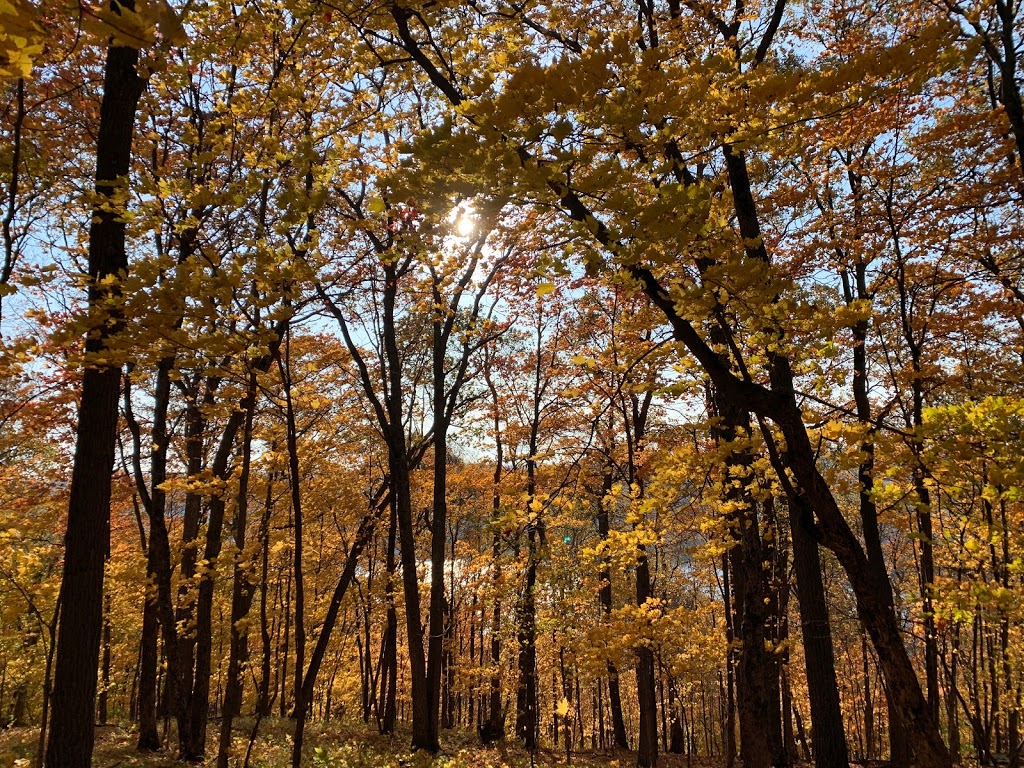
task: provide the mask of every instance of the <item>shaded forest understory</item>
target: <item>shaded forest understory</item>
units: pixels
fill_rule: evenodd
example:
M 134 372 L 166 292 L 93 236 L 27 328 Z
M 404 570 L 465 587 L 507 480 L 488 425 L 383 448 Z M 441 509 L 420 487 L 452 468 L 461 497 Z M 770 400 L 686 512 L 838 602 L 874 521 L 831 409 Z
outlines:
M 580 768 L 615 768 L 632 764 L 636 757 L 627 751 L 614 749 L 571 751 L 568 757 L 563 749 L 538 748 L 532 756 L 525 749 L 510 742 L 481 746 L 475 734 L 459 729 L 445 733 L 440 754 L 411 751 L 408 746 L 409 730 L 402 727 L 394 736 L 383 736 L 372 730 L 335 723 L 328 725 L 314 724 L 309 728 L 305 764 L 321 768 L 515 768 L 566 766 L 571 765 Z M 135 749 L 136 734 L 123 727 L 111 725 L 98 728 L 94 760 L 95 767 L 138 766 L 142 768 L 173 768 L 181 765 L 170 752 L 144 754 Z M 249 765 L 253 768 L 264 768 L 286 764 L 291 758 L 289 737 L 293 725 L 275 718 L 263 723 L 263 732 L 253 743 Z M 0 733 L 0 766 L 6 768 L 31 764 L 36 733 L 33 729 L 15 729 Z M 669 755 L 662 764 L 670 768 L 719 768 L 721 759 L 682 755 Z M 249 717 L 238 721 L 237 751 L 244 756 L 253 724 Z
M 409 725 L 400 726 L 394 735 L 381 735 L 375 730 L 334 720 L 330 723 L 311 723 L 307 733 L 303 764 L 321 768 L 521 768 L 567 766 L 582 768 L 622 768 L 635 763 L 636 753 L 611 746 L 604 748 L 574 745 L 567 755 L 563 745 L 555 749 L 550 743 L 531 752 L 510 740 L 482 746 L 477 734 L 460 728 L 444 731 L 441 750 L 437 754 L 409 749 Z M 254 719 L 245 717 L 238 720 L 234 746 L 243 764 L 247 753 L 251 768 L 266 768 L 287 764 L 291 759 L 291 734 L 295 725 L 289 720 L 271 718 L 263 722 L 250 748 Z M 131 727 L 112 725 L 97 727 L 93 764 L 98 768 L 137 766 L 141 768 L 179 768 L 182 764 L 172 750 L 141 754 L 136 747 L 137 735 Z M 21 768 L 32 763 L 38 731 L 30 728 L 13 728 L 0 733 L 0 767 Z M 666 753 L 659 764 L 667 768 L 720 768 L 725 764 L 724 757 Z M 883 767 L 887 761 L 858 761 L 855 765 Z M 811 763 L 800 760 L 793 765 L 807 766 Z M 211 743 L 209 753 L 215 752 L 216 746 Z M 977 764 L 967 759 L 965 765 Z

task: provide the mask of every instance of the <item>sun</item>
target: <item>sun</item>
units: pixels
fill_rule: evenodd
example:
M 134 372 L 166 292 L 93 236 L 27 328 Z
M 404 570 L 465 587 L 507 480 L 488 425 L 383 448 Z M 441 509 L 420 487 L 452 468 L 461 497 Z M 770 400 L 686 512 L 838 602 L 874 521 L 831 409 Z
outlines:
M 459 237 L 468 237 L 472 235 L 476 228 L 476 223 L 470 216 L 463 214 L 457 220 L 455 226 L 456 232 Z
M 455 235 L 460 238 L 467 238 L 473 235 L 477 228 L 477 216 L 472 206 L 466 203 L 462 203 L 453 209 L 449 215 L 449 221 Z

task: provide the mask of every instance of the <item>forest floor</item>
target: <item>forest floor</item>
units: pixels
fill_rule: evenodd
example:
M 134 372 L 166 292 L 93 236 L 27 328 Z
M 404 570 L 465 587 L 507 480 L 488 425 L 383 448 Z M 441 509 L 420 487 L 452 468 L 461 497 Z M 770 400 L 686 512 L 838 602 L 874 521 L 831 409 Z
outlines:
M 475 734 L 459 728 L 442 732 L 440 754 L 413 753 L 409 748 L 409 734 L 402 730 L 393 736 L 383 736 L 362 724 L 311 722 L 306 727 L 303 764 L 315 768 L 515 768 L 575 766 L 579 768 L 632 768 L 635 764 L 635 752 L 588 751 L 573 752 L 568 759 L 564 751 L 547 748 L 537 750 L 533 756 L 512 739 L 493 745 L 481 746 Z M 152 753 L 141 753 L 135 750 L 135 732 L 126 727 L 110 725 L 97 727 L 93 765 L 97 768 L 179 768 L 186 764 L 176 761 L 173 749 Z M 263 720 L 250 759 L 251 768 L 283 768 L 290 765 L 292 723 L 288 719 Z M 13 728 L 0 732 L 0 768 L 32 768 L 39 731 L 30 728 Z M 723 761 L 677 755 L 660 755 L 660 768 L 718 768 Z M 246 749 L 253 721 L 242 719 L 236 731 L 232 766 L 239 766 Z M 215 765 L 217 724 L 213 721 L 209 729 L 208 759 L 204 765 Z

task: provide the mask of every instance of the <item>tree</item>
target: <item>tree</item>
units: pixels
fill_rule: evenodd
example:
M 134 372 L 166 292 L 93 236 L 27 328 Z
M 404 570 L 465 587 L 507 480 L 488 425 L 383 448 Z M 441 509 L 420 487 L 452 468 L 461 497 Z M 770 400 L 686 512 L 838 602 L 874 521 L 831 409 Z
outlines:
M 125 221 L 119 214 L 130 162 L 136 109 L 145 84 L 136 71 L 139 50 L 116 44 L 108 50 L 96 153 L 96 197 L 89 240 L 89 306 L 95 313 L 85 346 L 86 357 L 78 419 L 78 435 L 72 476 L 61 596 L 63 631 L 58 635 L 53 693 L 53 712 L 46 757 L 47 766 L 89 766 L 94 740 L 93 723 L 101 629 L 104 557 L 109 548 L 110 478 L 113 467 L 120 391 L 120 365 L 107 357 L 109 336 L 115 335 L 122 318 L 116 308 L 119 281 L 129 268 L 125 245 Z

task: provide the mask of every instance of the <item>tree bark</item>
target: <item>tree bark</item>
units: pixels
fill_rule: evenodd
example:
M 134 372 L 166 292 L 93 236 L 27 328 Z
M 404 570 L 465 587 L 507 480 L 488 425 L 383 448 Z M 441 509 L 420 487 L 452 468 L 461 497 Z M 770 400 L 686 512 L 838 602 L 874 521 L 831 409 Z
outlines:
M 623 750 L 630 749 L 623 716 L 618 671 L 612 661 L 608 661 L 606 666 L 609 680 L 609 707 L 612 721 L 614 745 Z M 602 477 L 602 497 L 597 500 L 597 520 L 599 536 L 604 540 L 609 536 L 610 530 L 609 512 L 605 499 L 613 487 L 613 476 L 609 467 Z M 608 558 L 604 558 L 599 573 L 600 584 L 599 597 L 603 612 L 606 617 L 612 612 L 613 602 L 610 565 Z
M 828 609 L 821 572 L 820 552 L 807 527 L 813 520 L 812 513 L 803 496 L 795 495 L 788 503 L 799 609 L 809 701 L 814 740 L 814 756 L 816 768 L 829 768 L 848 765 L 849 758 L 837 681 L 835 660 Z
M 248 514 L 248 495 L 251 464 L 252 435 L 256 394 L 256 371 L 250 370 L 247 391 L 243 406 L 245 414 L 242 436 L 242 459 L 233 529 L 234 542 L 236 551 L 233 573 L 229 660 L 218 746 L 217 763 L 218 768 L 227 768 L 230 754 L 232 726 L 241 709 L 243 687 L 242 668 L 248 659 L 248 629 L 242 625 L 249 613 L 254 593 L 247 576 L 248 570 L 245 559 L 246 533 Z M 272 481 L 268 479 L 268 497 Z
M 84 370 L 71 484 L 61 596 L 61 629 L 57 641 L 51 719 L 46 758 L 47 768 L 86 768 L 91 762 L 94 740 L 93 727 L 102 618 L 104 559 L 109 547 L 111 476 L 114 461 L 121 375 L 119 366 L 108 363 L 89 366 Z M 95 178 L 98 201 L 94 207 L 89 239 L 89 308 L 98 309 L 117 294 L 116 279 L 129 269 L 125 245 L 125 222 L 115 201 L 121 184 L 129 172 L 136 108 L 146 83 L 137 75 L 138 50 L 119 46 L 108 49 L 98 131 Z M 86 339 L 86 354 L 98 359 L 106 352 L 122 320 L 114 310 L 112 326 L 102 325 Z M 107 277 L 115 277 L 115 285 L 102 284 Z M 130 0 L 123 5 L 131 9 Z
M 394 583 L 396 567 L 395 553 L 396 549 L 397 525 L 394 498 L 389 504 L 390 518 L 385 565 L 386 571 L 385 599 L 387 604 L 386 623 L 382 639 L 380 681 L 381 691 L 379 699 L 382 707 L 378 728 L 381 734 L 394 734 L 396 720 L 397 672 L 397 637 L 398 621 L 394 598 Z

